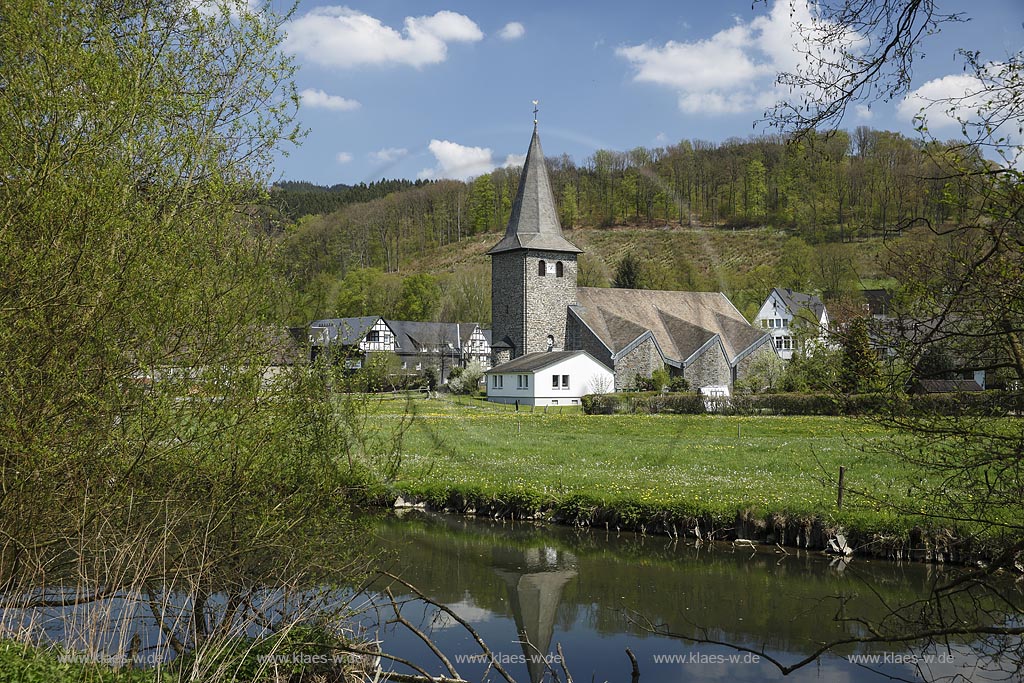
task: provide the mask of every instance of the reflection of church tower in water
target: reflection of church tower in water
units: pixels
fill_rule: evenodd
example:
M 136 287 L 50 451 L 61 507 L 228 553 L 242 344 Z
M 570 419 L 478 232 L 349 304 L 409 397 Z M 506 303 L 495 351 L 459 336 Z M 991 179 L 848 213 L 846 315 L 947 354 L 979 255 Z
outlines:
M 540 683 L 547 668 L 543 659 L 550 657 L 555 621 L 564 586 L 577 575 L 575 555 L 549 547 L 538 547 L 522 550 L 507 548 L 497 548 L 492 551 L 492 564 L 496 572 L 506 583 L 514 619 L 532 683 Z

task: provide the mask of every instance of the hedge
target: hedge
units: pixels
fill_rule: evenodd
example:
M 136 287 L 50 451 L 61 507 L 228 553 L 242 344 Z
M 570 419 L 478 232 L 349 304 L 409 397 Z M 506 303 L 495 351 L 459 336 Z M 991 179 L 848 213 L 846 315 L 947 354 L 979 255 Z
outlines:
M 835 416 L 898 414 L 905 415 L 966 415 L 999 416 L 1024 414 L 1024 395 L 1019 392 L 988 391 L 984 392 L 892 396 L 879 393 L 842 396 L 830 394 L 768 394 L 740 395 L 727 398 L 708 398 L 696 393 L 679 393 L 627 392 L 584 396 L 581 401 L 585 414 L 693 414 L 712 413 L 728 415 L 778 415 Z

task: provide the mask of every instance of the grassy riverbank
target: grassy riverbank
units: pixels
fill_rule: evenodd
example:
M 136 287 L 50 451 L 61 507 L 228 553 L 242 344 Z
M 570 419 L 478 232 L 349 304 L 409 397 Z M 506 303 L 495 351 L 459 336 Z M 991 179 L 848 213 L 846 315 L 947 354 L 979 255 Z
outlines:
M 647 521 L 662 519 L 664 528 L 687 519 L 706 519 L 718 527 L 731 527 L 738 518 L 816 520 L 829 527 L 839 526 L 863 532 L 906 533 L 921 521 L 878 505 L 848 498 L 842 510 L 837 509 L 837 478 L 840 466 L 845 466 L 847 487 L 866 490 L 927 514 L 927 506 L 906 498 L 910 480 L 921 477 L 897 459 L 871 449 L 887 436 L 883 430 L 865 422 L 833 417 L 731 417 L 708 415 L 627 415 L 589 416 L 576 412 L 513 412 L 476 401 L 453 402 L 441 400 L 416 401 L 416 421 L 406 437 L 402 479 L 398 490 L 439 507 L 473 508 L 489 501 L 513 511 L 539 511 L 581 523 L 586 511 L 599 508 L 612 512 L 604 519 L 631 528 L 651 528 Z

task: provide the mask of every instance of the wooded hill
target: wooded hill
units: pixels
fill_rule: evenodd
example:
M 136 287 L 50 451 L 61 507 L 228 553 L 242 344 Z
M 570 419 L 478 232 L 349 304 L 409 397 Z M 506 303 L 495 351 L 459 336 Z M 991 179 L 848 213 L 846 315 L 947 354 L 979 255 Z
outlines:
M 953 207 L 967 207 L 958 179 L 936 179 L 939 159 L 961 153 L 954 144 L 927 146 L 900 134 L 863 128 L 791 142 L 773 135 L 716 144 L 689 140 L 669 147 L 618 152 L 600 150 L 579 165 L 566 155 L 547 159 L 561 221 L 568 237 L 587 252 L 581 259 L 580 285 L 605 286 L 613 281 L 618 264 L 628 253 L 642 262 L 641 287 L 725 291 L 747 315 L 774 285 L 821 292 L 834 300 L 886 279 L 883 257 L 890 239 L 916 227 L 938 226 L 957 220 Z M 351 203 L 332 213 L 306 217 L 288 229 L 280 249 L 280 262 L 297 294 L 285 315 L 297 325 L 320 316 L 380 314 L 409 319 L 489 320 L 489 264 L 483 254 L 497 240 L 506 223 L 518 184 L 520 168 L 501 168 L 467 183 L 445 180 L 403 188 L 370 201 Z M 310 196 L 316 189 L 284 186 L 279 192 L 301 191 Z M 376 192 L 392 187 L 380 182 Z

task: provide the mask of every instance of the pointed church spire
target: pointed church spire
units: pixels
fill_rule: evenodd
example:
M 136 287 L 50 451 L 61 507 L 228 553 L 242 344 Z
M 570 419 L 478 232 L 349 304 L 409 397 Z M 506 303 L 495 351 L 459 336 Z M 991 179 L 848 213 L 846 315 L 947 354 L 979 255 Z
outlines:
M 518 249 L 530 249 L 579 253 L 583 251 L 563 238 L 538 132 L 535 108 L 534 130 L 504 238 L 488 252 L 489 255 Z

